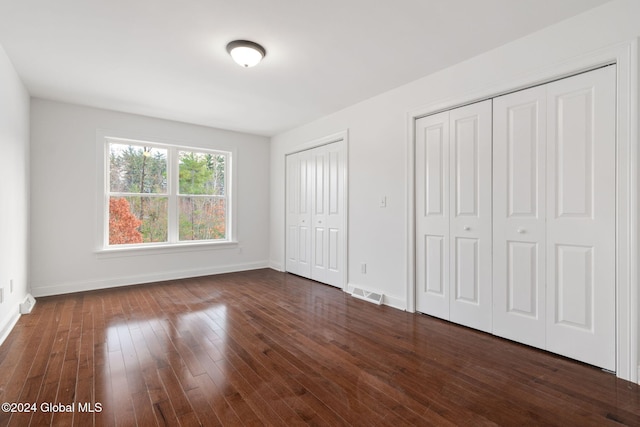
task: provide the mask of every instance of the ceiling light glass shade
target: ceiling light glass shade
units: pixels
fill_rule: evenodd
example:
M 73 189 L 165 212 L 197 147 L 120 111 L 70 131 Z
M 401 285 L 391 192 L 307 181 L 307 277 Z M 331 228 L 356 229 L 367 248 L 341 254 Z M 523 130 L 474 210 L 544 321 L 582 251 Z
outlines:
M 266 54 L 266 52 L 264 48 L 258 44 L 250 41 L 242 40 L 231 41 L 227 46 L 227 50 L 235 62 L 244 67 L 252 67 L 258 64 Z

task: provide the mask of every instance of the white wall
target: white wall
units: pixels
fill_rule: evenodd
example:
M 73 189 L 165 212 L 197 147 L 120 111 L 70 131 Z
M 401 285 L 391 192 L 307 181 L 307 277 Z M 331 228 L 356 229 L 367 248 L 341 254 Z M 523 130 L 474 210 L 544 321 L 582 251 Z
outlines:
M 264 267 L 268 265 L 269 213 L 269 143 L 267 138 L 234 132 L 38 99 L 33 99 L 31 105 L 31 228 L 30 282 L 33 295 L 38 296 L 169 279 Z M 236 151 L 233 168 L 238 172 L 234 188 L 237 192 L 237 237 L 240 246 L 191 251 L 180 250 L 120 256 L 98 254 L 97 222 L 99 198 L 96 131 L 105 130 L 153 141 L 170 141 L 188 146 Z
M 4 293 L 4 301 L 0 306 L 0 344 L 19 316 L 19 304 L 26 298 L 28 283 L 27 253 L 28 231 L 28 194 L 29 120 L 29 96 L 25 88 L 2 47 L 0 45 L 0 287 Z M 13 292 L 10 291 L 10 280 L 13 280 Z
M 473 99 L 476 95 L 505 81 L 519 81 L 542 70 L 551 69 L 576 56 L 640 36 L 640 2 L 636 0 L 617 0 L 484 54 L 311 123 L 273 137 L 271 149 L 271 221 L 270 262 L 274 268 L 282 268 L 284 261 L 284 155 L 303 143 L 347 129 L 349 133 L 349 258 L 348 277 L 349 283 L 385 293 L 387 304 L 402 308 L 406 308 L 408 275 L 407 194 L 408 183 L 407 162 L 408 114 L 421 107 L 455 99 Z M 378 208 L 378 198 L 387 195 L 388 208 Z M 367 262 L 367 275 L 360 274 L 361 262 Z

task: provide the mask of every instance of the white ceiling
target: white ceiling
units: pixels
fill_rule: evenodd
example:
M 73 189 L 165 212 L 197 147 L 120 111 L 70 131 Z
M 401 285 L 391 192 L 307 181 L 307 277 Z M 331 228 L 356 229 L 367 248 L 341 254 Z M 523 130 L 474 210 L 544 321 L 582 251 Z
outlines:
M 604 3 L 609 0 L 191 0 L 0 0 L 0 41 L 32 96 L 270 136 L 305 123 L 442 69 Z M 248 39 L 262 44 L 268 50 L 265 60 L 255 68 L 244 69 L 232 62 L 224 47 L 233 39 Z

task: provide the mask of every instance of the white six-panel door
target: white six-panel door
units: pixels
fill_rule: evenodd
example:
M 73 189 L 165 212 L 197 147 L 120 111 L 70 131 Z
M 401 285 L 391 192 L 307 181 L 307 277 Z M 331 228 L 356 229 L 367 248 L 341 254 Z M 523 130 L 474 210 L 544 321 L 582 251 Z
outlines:
M 611 66 L 550 83 L 547 88 L 547 275 L 547 349 L 554 352 L 614 371 L 616 367 L 615 340 L 615 190 L 616 162 L 615 109 L 615 66 Z
M 345 230 L 346 222 L 345 204 L 344 200 L 346 157 L 344 140 L 335 142 L 308 150 L 288 155 L 286 159 L 287 181 L 286 255 L 286 271 L 341 288 L 344 287 Z
M 546 348 L 546 308 L 545 295 L 546 272 L 546 230 L 545 226 L 546 210 L 546 86 L 541 86 L 494 98 L 493 111 L 494 130 L 493 138 L 493 334 L 541 348 Z
M 417 246 L 416 251 L 417 307 L 419 311 L 485 331 L 491 331 L 491 101 L 486 101 L 420 119 L 416 125 L 416 218 Z

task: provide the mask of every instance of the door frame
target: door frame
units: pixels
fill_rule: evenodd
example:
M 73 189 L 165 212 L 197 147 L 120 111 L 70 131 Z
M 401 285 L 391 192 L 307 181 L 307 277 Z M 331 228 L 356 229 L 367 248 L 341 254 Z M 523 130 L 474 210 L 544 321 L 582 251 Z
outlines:
M 287 156 L 337 142 L 343 141 L 344 145 L 343 149 L 344 161 L 343 177 L 344 189 L 342 199 L 344 209 L 343 228 L 344 237 L 342 245 L 342 255 L 341 259 L 343 267 L 341 288 L 344 292 L 348 292 L 348 199 L 348 155 L 349 151 L 348 144 L 348 129 L 343 131 L 320 138 L 305 142 L 285 151 L 283 156 L 284 162 L 284 195 L 284 212 L 287 213 L 287 182 L 288 178 L 287 171 Z M 284 262 L 283 271 L 286 271 L 287 230 L 286 221 L 286 213 L 283 218 L 284 228 L 284 233 L 283 238 L 284 242 L 283 249 L 283 258 Z
M 509 79 L 496 85 L 484 88 L 468 94 L 430 104 L 409 112 L 407 118 L 407 186 L 406 190 L 407 208 L 407 311 L 415 312 L 416 273 L 415 198 L 415 121 L 422 117 L 549 82 L 611 64 L 617 64 L 616 99 L 616 295 L 616 376 L 638 384 L 640 368 L 638 364 L 638 325 L 639 269 L 638 265 L 639 245 L 639 216 L 638 193 L 640 187 L 638 174 L 640 146 L 638 139 L 638 103 L 639 97 L 638 76 L 639 39 L 634 39 L 576 57 L 520 78 Z

